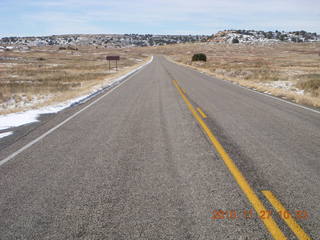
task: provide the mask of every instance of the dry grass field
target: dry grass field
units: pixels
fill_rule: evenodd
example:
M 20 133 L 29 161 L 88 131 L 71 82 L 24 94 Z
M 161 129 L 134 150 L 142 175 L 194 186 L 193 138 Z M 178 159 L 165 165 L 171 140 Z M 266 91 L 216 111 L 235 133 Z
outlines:
M 219 78 L 236 82 L 241 85 L 297 102 L 297 103 L 320 107 L 320 43 L 288 43 L 263 45 L 227 44 L 198 43 L 194 44 L 186 44 L 158 47 L 152 50 L 160 54 L 167 55 L 171 60 L 197 69 Z M 205 53 L 207 56 L 207 62 L 191 62 L 192 55 L 196 53 Z
M 97 48 L 93 46 L 80 47 L 76 50 L 69 49 L 61 50 L 58 46 L 46 47 L 35 47 L 28 50 L 13 50 L 0 52 L 0 114 L 10 113 L 43 106 L 60 102 L 90 93 L 96 88 L 106 84 L 114 78 L 127 72 L 146 61 L 149 55 L 156 54 L 162 54 L 176 62 L 226 80 L 234 81 L 241 85 L 291 100 L 303 104 L 320 107 L 320 43 L 290 43 L 266 45 L 222 44 L 195 43 L 191 44 L 179 44 L 156 47 L 132 48 Z M 119 71 L 108 71 L 108 65 L 105 59 L 106 55 L 120 55 Z M 208 62 L 190 62 L 194 53 L 206 53 Z
M 0 52 L 0 114 L 10 113 L 60 102 L 89 93 L 92 89 L 107 83 L 114 78 L 127 72 L 146 61 L 148 57 L 144 53 L 142 49 L 124 48 L 120 49 L 115 47 L 115 49 L 90 47 L 79 47 L 72 49 L 60 49 L 56 46 L 50 47 L 35 47 L 28 50 L 13 50 Z M 114 69 L 109 72 L 108 64 L 105 58 L 108 55 L 120 55 L 121 59 L 119 63 L 119 70 L 117 73 Z M 115 67 L 115 63 L 111 64 Z

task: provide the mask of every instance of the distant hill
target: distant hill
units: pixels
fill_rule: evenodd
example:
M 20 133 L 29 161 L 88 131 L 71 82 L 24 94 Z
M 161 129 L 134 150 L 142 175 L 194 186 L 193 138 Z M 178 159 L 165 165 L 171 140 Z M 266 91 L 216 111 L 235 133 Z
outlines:
M 163 35 L 141 34 L 81 34 L 59 35 L 36 37 L 5 37 L 0 40 L 0 51 L 7 50 L 12 46 L 16 49 L 18 47 L 22 49 L 34 46 L 79 46 L 83 45 L 86 46 L 90 45 L 94 46 L 111 47 L 118 47 L 157 46 L 180 43 L 201 42 L 230 43 L 260 43 L 289 42 L 309 42 L 320 41 L 320 36 L 315 33 L 311 33 L 304 31 L 287 32 L 281 31 L 270 32 L 251 30 L 224 30 L 210 36 L 206 35 Z
M 208 40 L 209 42 L 226 43 L 253 43 L 262 42 L 266 43 L 279 42 L 283 41 L 286 42 L 309 42 L 320 41 L 320 36 L 315 33 L 310 33 L 305 31 L 283 32 L 278 31 L 272 32 L 273 31 L 264 32 L 266 31 L 246 30 L 225 30 L 212 35 Z
M 5 37 L 0 40 L 0 44 L 5 45 L 9 45 L 40 46 L 61 45 L 59 46 L 68 45 L 88 45 L 110 47 L 116 47 L 139 46 L 155 46 L 171 44 L 178 43 L 197 42 L 202 41 L 207 41 L 209 36 L 201 35 L 172 35 L 132 34 L 106 34 L 84 35 L 77 35 L 71 34 L 69 35 L 58 35 L 38 37 Z

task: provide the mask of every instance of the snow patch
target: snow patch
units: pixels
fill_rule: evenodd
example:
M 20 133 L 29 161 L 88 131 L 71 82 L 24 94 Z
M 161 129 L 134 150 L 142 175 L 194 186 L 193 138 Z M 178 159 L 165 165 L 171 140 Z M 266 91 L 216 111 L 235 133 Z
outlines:
M 17 63 L 0 63 L 1 66 L 10 67 L 14 67 L 12 66 L 17 65 Z
M 47 101 L 54 96 L 53 94 L 43 95 L 35 95 L 30 97 L 26 95 L 22 94 L 16 94 L 6 101 L 2 103 L 0 103 L 0 110 L 9 109 L 20 108 L 27 107 L 31 107 L 33 106 L 44 102 Z
M 107 84 L 96 89 L 90 93 L 86 95 L 69 100 L 55 105 L 52 105 L 33 110 L 24 111 L 24 112 L 13 113 L 4 115 L 0 115 L 0 130 L 2 130 L 27 124 L 39 121 L 38 119 L 40 115 L 45 114 L 56 113 L 62 110 L 75 105 L 81 104 L 85 102 L 104 91 L 113 87 L 121 83 L 125 78 L 141 69 L 141 68 L 145 66 L 153 61 L 153 55 L 150 60 L 146 63 L 129 72 L 125 74 L 120 77 L 113 79 Z
M 283 89 L 285 90 L 294 92 L 300 95 L 302 95 L 304 94 L 304 90 L 299 89 L 294 86 L 293 82 L 289 81 L 272 81 L 274 82 L 264 83 L 264 85 L 269 86 L 275 88 Z
M 11 135 L 14 133 L 11 131 L 9 132 L 0 133 L 0 139 Z

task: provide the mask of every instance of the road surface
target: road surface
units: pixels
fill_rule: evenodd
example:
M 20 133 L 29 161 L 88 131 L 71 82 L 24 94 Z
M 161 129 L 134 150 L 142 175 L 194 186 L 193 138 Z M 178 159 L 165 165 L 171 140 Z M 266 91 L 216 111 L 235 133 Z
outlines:
M 280 100 L 245 89 L 225 81 L 216 79 L 168 61 L 163 57 L 155 57 L 154 61 L 129 78 L 115 89 L 97 97 L 84 105 L 77 106 L 45 119 L 40 123 L 24 127 L 4 143 L 0 151 L 0 160 L 7 160 L 0 167 L 0 239 L 240 239 L 284 239 L 271 231 L 276 228 L 288 239 L 320 239 L 320 113 L 290 104 Z M 208 132 L 212 133 L 248 185 L 244 185 L 226 163 L 225 159 L 213 144 Z M 248 194 L 252 190 L 255 199 L 269 212 L 261 213 L 255 211 L 257 205 Z M 282 219 L 277 212 L 287 210 Z M 265 225 L 272 220 L 274 224 L 270 229 Z M 288 212 L 293 216 L 288 219 Z

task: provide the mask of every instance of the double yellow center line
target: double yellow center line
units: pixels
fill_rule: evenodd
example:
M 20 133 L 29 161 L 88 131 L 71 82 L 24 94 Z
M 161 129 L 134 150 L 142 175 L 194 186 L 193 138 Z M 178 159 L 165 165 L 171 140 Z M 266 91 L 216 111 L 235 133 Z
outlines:
M 294 233 L 299 240 L 311 240 L 310 236 L 304 232 L 304 231 L 300 226 L 294 219 L 290 214 L 286 217 L 285 218 L 284 213 L 289 213 L 279 200 L 277 199 L 271 191 L 265 190 L 261 192 L 264 194 L 264 195 L 276 210 L 279 213 L 283 213 L 279 215 L 286 223 L 289 227 Z
M 181 88 L 176 80 L 172 80 L 174 85 L 187 105 L 192 114 L 199 124 L 220 156 L 238 184 L 254 208 L 258 215 L 262 212 L 266 212 L 267 210 L 262 202 L 258 197 L 245 178 L 223 147 L 206 124 L 201 117 L 205 118 L 206 116 L 200 108 L 196 110 L 185 95 L 185 91 Z M 280 240 L 287 239 L 276 223 L 272 217 L 262 219 L 262 220 L 268 230 L 275 240 Z
M 198 106 L 197 110 L 202 117 L 202 118 L 206 119 L 204 118 L 207 118 L 207 116 Z

